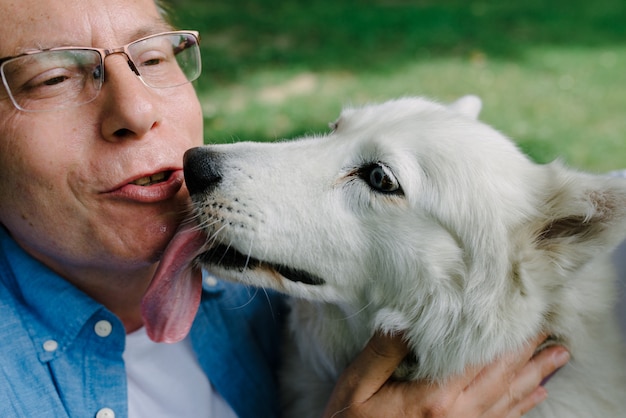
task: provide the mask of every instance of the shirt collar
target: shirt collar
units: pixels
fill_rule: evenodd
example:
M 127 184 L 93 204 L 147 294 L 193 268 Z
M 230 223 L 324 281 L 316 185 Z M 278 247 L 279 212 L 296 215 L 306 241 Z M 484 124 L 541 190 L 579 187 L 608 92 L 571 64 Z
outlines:
M 48 361 L 63 353 L 74 341 L 80 331 L 95 313 L 105 308 L 44 265 L 30 256 L 12 239 L 4 228 L 0 226 L 0 280 L 10 291 L 17 302 L 16 306 L 42 361 Z

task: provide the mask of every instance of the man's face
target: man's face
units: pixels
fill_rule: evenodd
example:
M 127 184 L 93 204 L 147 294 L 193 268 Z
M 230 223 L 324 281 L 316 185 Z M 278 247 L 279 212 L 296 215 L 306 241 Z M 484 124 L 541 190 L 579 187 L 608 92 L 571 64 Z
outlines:
M 104 85 L 95 101 L 70 109 L 34 113 L 17 110 L 10 101 L 4 88 L 0 86 L 0 221 L 24 249 L 66 277 L 94 268 L 116 270 L 130 269 L 154 264 L 171 238 L 186 208 L 187 192 L 182 182 L 182 157 L 185 150 L 202 144 L 202 114 L 192 84 L 156 90 L 146 86 L 130 69 L 123 54 L 106 57 Z M 170 29 L 160 16 L 152 0 L 0 0 L 0 57 L 14 56 L 26 51 L 61 46 L 84 46 L 115 48 L 144 36 Z

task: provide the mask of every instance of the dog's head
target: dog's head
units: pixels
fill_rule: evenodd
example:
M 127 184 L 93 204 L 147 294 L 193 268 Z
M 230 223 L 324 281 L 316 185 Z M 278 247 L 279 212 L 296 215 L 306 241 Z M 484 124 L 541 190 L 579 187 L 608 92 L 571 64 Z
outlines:
M 447 107 L 421 98 L 407 98 L 369 106 L 344 110 L 329 134 L 276 143 L 241 143 L 191 149 L 185 156 L 185 177 L 192 199 L 197 227 L 188 228 L 180 235 L 194 238 L 195 245 L 180 244 L 175 238 L 173 245 L 218 276 L 258 286 L 270 287 L 298 297 L 370 307 L 394 313 L 396 322 L 384 321 L 390 330 L 419 322 L 422 330 L 446 338 L 464 323 L 477 327 L 494 325 L 480 333 L 500 333 L 495 317 L 510 317 L 511 334 L 519 333 L 524 338 L 537 331 L 542 317 L 550 314 L 549 289 L 560 288 L 594 257 L 618 243 L 625 234 L 626 186 L 623 182 L 576 173 L 556 163 L 544 167 L 533 163 L 500 133 L 475 119 L 481 106 L 477 98 L 467 97 Z M 186 270 L 186 263 L 179 257 L 175 267 L 161 267 L 169 277 Z M 535 321 L 517 321 L 518 316 L 535 316 Z M 197 238 L 200 230 L 207 237 Z
M 456 238 L 432 223 L 433 197 L 425 195 L 442 186 L 425 187 L 441 172 L 456 177 L 469 162 L 455 162 L 452 157 L 460 154 L 463 161 L 469 154 L 459 149 L 441 126 L 450 125 L 449 132 L 464 133 L 467 125 L 473 124 L 481 102 L 470 96 L 447 108 L 425 100 L 408 99 L 357 109 L 346 109 L 337 121 L 331 124 L 331 134 L 271 144 L 245 143 L 198 148 L 188 152 L 185 161 L 187 185 L 190 191 L 199 223 L 209 236 L 207 249 L 198 260 L 217 275 L 261 286 L 272 287 L 296 296 L 332 301 L 341 301 L 361 298 L 360 292 L 375 290 L 368 282 L 388 276 L 428 270 L 421 254 L 452 248 L 450 258 L 458 261 L 459 249 Z M 456 207 L 461 194 L 450 190 L 450 194 Z M 462 147 L 480 155 L 467 141 Z M 440 243 L 451 238 L 454 243 L 450 246 Z M 507 151 L 513 148 L 508 142 L 502 142 Z

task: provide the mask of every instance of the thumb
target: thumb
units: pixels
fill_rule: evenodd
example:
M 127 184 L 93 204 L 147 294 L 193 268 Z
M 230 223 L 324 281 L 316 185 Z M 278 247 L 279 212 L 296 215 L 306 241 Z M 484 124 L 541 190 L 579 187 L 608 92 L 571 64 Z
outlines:
M 403 335 L 386 335 L 376 332 L 364 349 L 344 371 L 337 382 L 327 409 L 340 410 L 352 404 L 365 402 L 378 392 L 389 379 L 395 370 L 409 352 L 408 346 L 403 340 Z

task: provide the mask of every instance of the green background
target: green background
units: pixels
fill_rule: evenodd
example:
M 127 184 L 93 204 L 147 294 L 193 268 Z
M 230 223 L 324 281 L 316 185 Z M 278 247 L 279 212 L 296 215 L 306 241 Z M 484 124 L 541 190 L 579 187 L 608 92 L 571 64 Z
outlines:
M 446 102 L 466 94 L 477 94 L 483 99 L 482 119 L 516 141 L 524 151 L 539 162 L 548 162 L 558 157 L 574 167 L 599 172 L 626 168 L 626 2 L 622 0 L 493 1 L 471 2 L 456 0 L 409 1 L 397 0 L 362 1 L 320 0 L 261 1 L 235 0 L 224 1 L 174 0 L 171 14 L 177 27 L 200 30 L 203 53 L 203 75 L 196 84 L 205 114 L 205 142 L 266 141 L 324 132 L 343 106 L 418 94 Z

